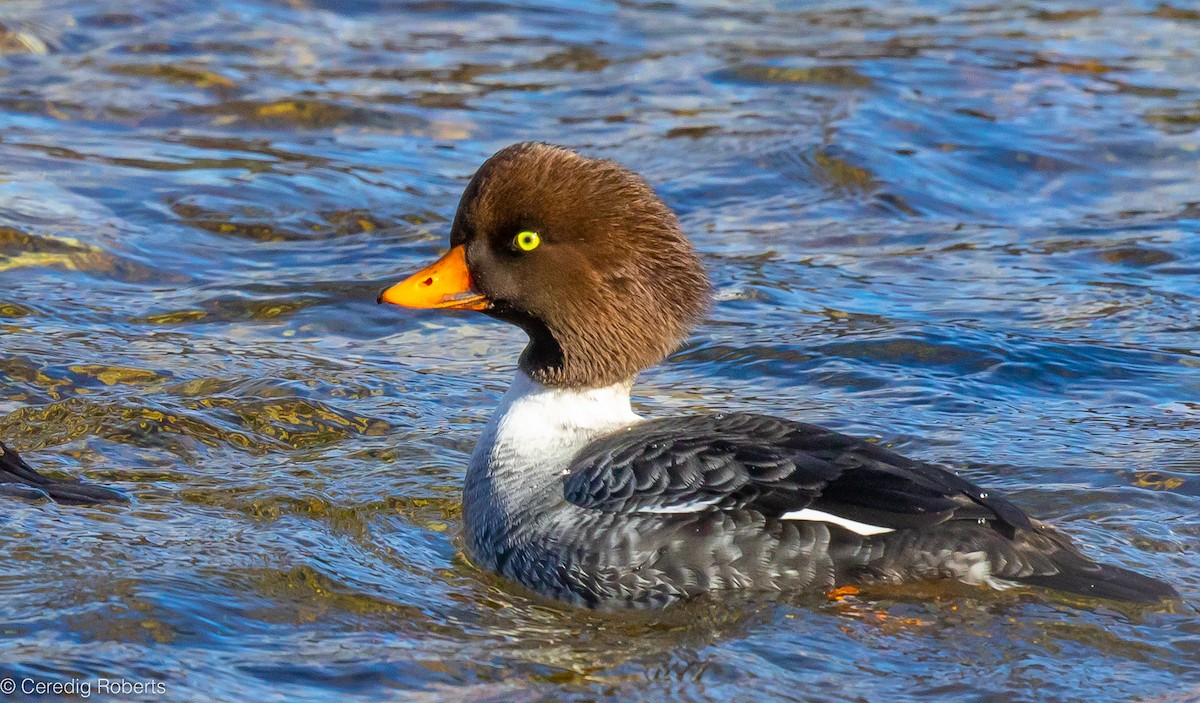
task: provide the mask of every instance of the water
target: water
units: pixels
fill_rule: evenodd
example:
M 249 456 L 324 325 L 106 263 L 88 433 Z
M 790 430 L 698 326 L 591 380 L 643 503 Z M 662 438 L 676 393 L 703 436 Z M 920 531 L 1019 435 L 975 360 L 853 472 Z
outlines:
M 121 487 L 137 498 L 129 507 L 75 508 L 5 499 L 0 527 L 0 675 L 59 682 L 100 677 L 164 683 L 154 700 L 673 701 L 1200 701 L 1200 619 L 1193 610 L 1147 612 L 1026 592 L 997 594 L 952 588 L 865 593 L 855 602 L 801 599 L 700 602 L 656 616 L 600 616 L 534 601 L 467 565 L 457 553 L 459 485 L 471 445 L 511 376 L 521 333 L 476 315 L 407 313 L 373 304 L 377 291 L 440 252 L 464 181 L 494 149 L 525 138 L 564 143 L 642 171 L 679 212 L 717 282 L 721 301 L 687 346 L 641 379 L 637 407 L 649 415 L 689 408 L 759 409 L 878 438 L 904 453 L 952 464 L 1077 536 L 1093 556 L 1168 578 L 1192 602 L 1200 595 L 1200 80 L 1200 12 L 1187 2 L 990 3 L 978 1 L 776 3 L 510 2 L 3 0 L 0 19 L 0 434 L 39 467 Z

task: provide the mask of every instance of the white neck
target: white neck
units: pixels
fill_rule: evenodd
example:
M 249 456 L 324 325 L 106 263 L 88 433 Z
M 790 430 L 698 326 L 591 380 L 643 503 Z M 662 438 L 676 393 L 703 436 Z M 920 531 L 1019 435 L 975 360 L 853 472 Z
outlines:
M 632 410 L 630 403 L 630 383 L 590 389 L 561 389 L 542 386 L 519 370 L 512 384 L 497 407 L 475 449 L 467 479 L 468 485 L 476 481 L 487 481 L 502 493 L 510 489 L 518 493 L 527 493 L 558 477 L 575 454 L 592 439 L 642 420 Z

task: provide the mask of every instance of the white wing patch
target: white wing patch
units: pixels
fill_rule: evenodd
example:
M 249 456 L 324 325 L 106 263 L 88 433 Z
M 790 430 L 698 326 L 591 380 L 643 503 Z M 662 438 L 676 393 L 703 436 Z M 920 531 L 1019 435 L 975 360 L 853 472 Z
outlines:
M 718 496 L 709 499 L 671 505 L 657 506 L 649 506 L 637 508 L 635 512 L 640 513 L 663 514 L 679 514 L 700 512 L 722 500 L 722 496 Z
M 781 519 L 790 520 L 819 521 L 838 525 L 858 534 L 866 536 L 893 532 L 894 529 L 859 522 L 809 508 L 783 514 Z

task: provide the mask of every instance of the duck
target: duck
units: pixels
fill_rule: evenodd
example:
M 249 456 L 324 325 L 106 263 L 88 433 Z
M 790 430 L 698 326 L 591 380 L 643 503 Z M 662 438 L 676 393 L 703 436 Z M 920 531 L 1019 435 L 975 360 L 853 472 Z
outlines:
M 127 496 L 118 490 L 70 478 L 59 479 L 47 477 L 34 469 L 14 450 L 0 441 L 0 492 L 10 495 L 16 495 L 37 499 L 49 499 L 55 502 L 72 505 L 90 505 L 103 503 L 128 502 Z
M 382 291 L 377 301 L 415 310 L 472 311 L 520 327 L 528 337 L 513 380 L 483 430 L 466 470 L 462 496 L 462 542 L 469 561 L 545 598 L 599 610 L 654 609 L 721 592 L 826 593 L 849 586 L 898 585 L 951 580 L 984 589 L 1041 588 L 1086 597 L 1148 605 L 1180 597 L 1171 584 L 1088 558 L 1063 531 L 1030 516 L 998 491 L 977 486 L 944 466 L 903 456 L 879 444 L 795 420 L 748 412 L 695 413 L 649 418 L 634 413 L 630 401 L 633 378 L 677 349 L 708 311 L 714 294 L 705 269 L 675 214 L 642 177 L 617 163 L 546 143 L 524 141 L 500 150 L 481 164 L 464 191 L 451 224 L 448 254 Z

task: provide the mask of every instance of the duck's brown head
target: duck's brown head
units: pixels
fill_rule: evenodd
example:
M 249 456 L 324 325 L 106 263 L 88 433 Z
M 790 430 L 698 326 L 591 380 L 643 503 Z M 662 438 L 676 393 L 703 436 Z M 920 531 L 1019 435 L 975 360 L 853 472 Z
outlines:
M 561 147 L 538 143 L 520 143 L 501 150 L 483 164 L 464 191 L 451 231 L 451 251 L 431 265 L 384 291 L 378 300 L 412 308 L 472 309 L 515 324 L 527 331 L 530 341 L 519 364 L 530 377 L 546 386 L 597 387 L 628 381 L 639 371 L 656 363 L 677 347 L 709 305 L 710 287 L 701 263 L 673 213 L 641 177 L 611 161 L 588 158 Z

